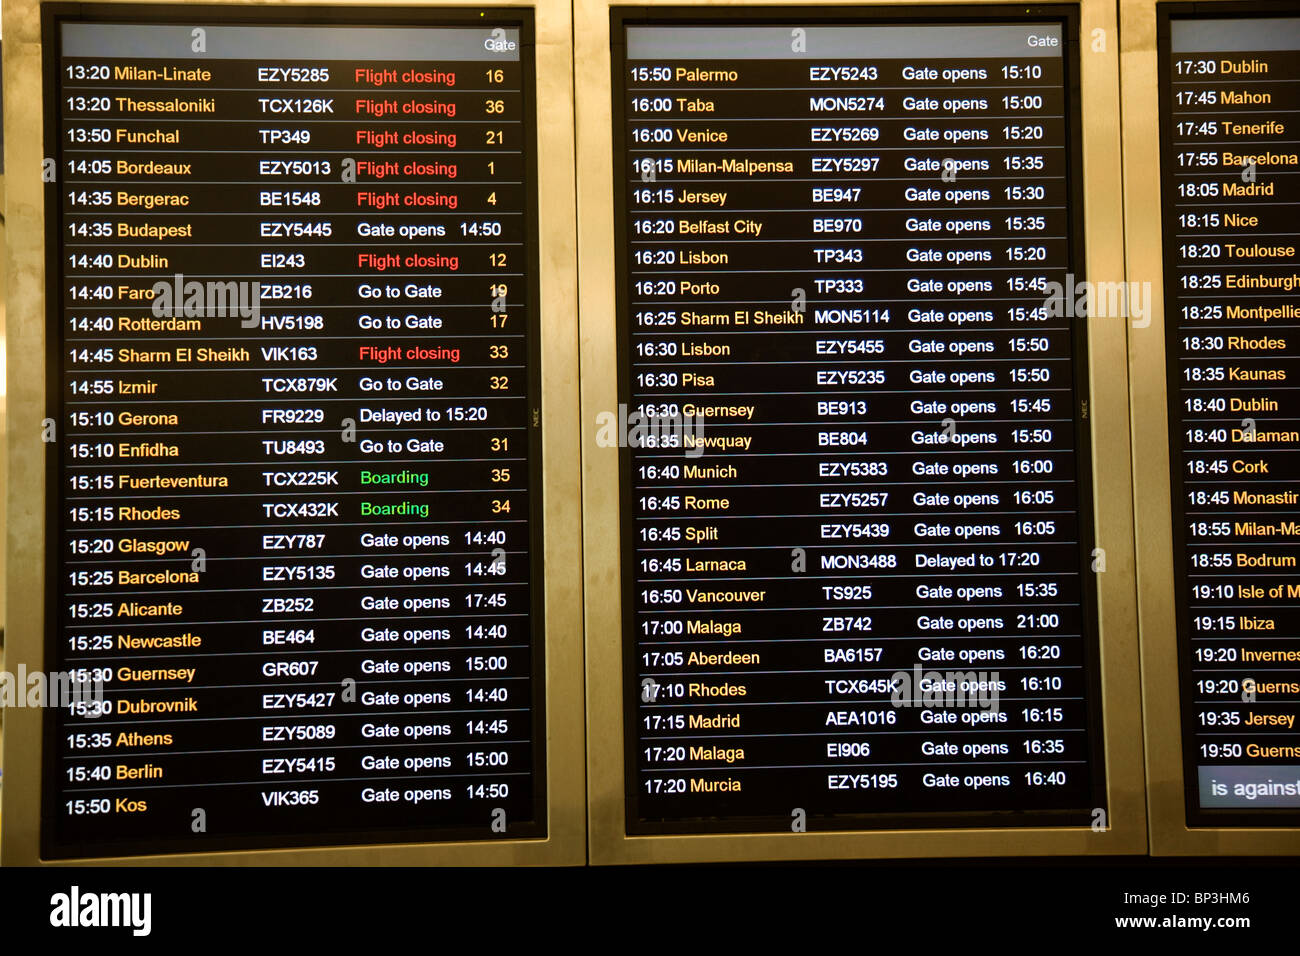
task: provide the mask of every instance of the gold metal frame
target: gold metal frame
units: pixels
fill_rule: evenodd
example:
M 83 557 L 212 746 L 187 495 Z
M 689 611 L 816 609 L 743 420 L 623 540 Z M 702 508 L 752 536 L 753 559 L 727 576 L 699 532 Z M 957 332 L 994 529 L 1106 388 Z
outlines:
M 1142 652 L 1142 678 L 1151 852 L 1158 855 L 1300 854 L 1300 828 L 1189 828 L 1186 821 L 1175 603 L 1164 321 L 1156 0 L 1121 0 L 1123 102 L 1122 106 L 1124 198 L 1127 271 L 1130 281 L 1150 281 L 1150 327 L 1134 330 L 1129 345 L 1136 550 L 1138 559 L 1139 620 Z M 1205 0 L 1201 13 L 1218 0 Z
M 1090 318 L 1089 337 L 1096 541 L 1108 555 L 1099 593 L 1103 715 L 1110 828 L 1099 833 L 1086 828 L 1006 828 L 668 836 L 627 836 L 625 827 L 622 680 L 618 449 L 597 446 L 597 414 L 617 407 L 611 78 L 609 10 L 613 0 L 575 0 L 581 344 L 586 645 L 588 704 L 588 798 L 590 851 L 592 863 L 628 863 L 852 858 L 1144 854 L 1146 834 L 1132 524 L 1128 417 L 1127 328 L 1122 319 Z M 1121 281 L 1124 277 L 1120 160 L 1117 6 L 1104 0 L 1081 0 L 1080 13 L 1086 260 L 1090 281 Z M 824 0 L 821 8 L 887 6 L 903 0 L 880 0 L 876 3 Z M 716 6 L 780 6 L 780 0 L 718 0 Z M 640 0 L 639 7 L 682 6 L 681 0 Z
M 546 654 L 545 658 L 547 838 L 220 852 L 62 860 L 59 864 L 214 865 L 439 865 L 580 864 L 585 862 L 584 772 L 580 542 L 575 530 L 580 521 L 576 303 L 572 105 L 571 8 L 567 0 L 499 4 L 535 10 L 536 69 L 538 161 L 543 429 Z M 45 412 L 45 255 L 44 188 L 41 181 L 43 103 L 40 10 L 38 0 L 4 0 L 4 66 L 8 233 L 8 453 L 11 478 L 8 497 L 8 615 L 5 656 L 8 669 L 43 670 L 45 451 L 39 435 Z M 12 707 L 5 716 L 3 814 L 0 818 L 0 863 L 39 864 L 42 714 Z M 468 0 L 439 0 L 439 6 L 488 8 Z M 312 4 L 363 5 L 367 0 L 311 0 Z M 388 1 L 375 7 L 426 6 Z

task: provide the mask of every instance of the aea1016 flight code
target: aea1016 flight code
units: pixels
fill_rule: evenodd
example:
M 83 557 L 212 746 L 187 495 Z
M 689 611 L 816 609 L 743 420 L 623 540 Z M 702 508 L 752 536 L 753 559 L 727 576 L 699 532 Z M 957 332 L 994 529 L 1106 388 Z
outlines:
M 1049 300 L 1080 268 L 1076 108 L 1069 95 L 1068 23 L 666 24 L 619 21 L 615 63 L 621 215 L 621 384 L 630 430 L 623 462 L 628 818 L 634 832 L 887 825 L 881 815 L 1043 810 L 1080 824 L 1102 805 L 1096 718 L 1091 511 L 1081 325 Z

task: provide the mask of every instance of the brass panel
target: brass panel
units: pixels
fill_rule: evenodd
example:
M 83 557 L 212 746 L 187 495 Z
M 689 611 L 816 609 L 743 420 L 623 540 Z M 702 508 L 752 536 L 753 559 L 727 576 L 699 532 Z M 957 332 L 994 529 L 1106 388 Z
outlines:
M 1128 281 L 1150 281 L 1150 326 L 1134 330 L 1129 341 L 1136 549 L 1138 564 L 1138 596 L 1151 853 L 1158 855 L 1300 854 L 1300 829 L 1266 828 L 1188 828 L 1186 818 L 1175 606 L 1164 317 L 1156 19 L 1155 0 L 1121 0 L 1123 100 L 1122 104 L 1124 203 Z
M 1107 553 L 1099 590 L 1103 716 L 1110 828 L 1097 833 L 1087 828 L 1003 828 L 668 836 L 626 836 L 624 801 L 618 450 L 596 445 L 597 414 L 617 408 L 613 193 L 613 158 L 609 11 L 611 0 L 575 0 L 581 349 L 582 381 L 584 557 L 588 714 L 588 786 L 590 851 L 592 863 L 627 863 L 854 858 L 1133 854 L 1147 850 L 1133 554 L 1128 416 L 1127 327 L 1120 319 L 1089 319 L 1092 410 L 1093 473 L 1097 542 Z M 1089 280 L 1118 282 L 1124 278 L 1119 124 L 1119 49 L 1115 3 L 1085 0 L 1080 5 L 1086 260 Z M 781 6 L 780 2 L 720 0 L 707 6 Z M 826 0 L 821 8 L 871 9 L 848 0 Z M 683 6 L 671 0 L 642 0 L 636 7 Z M 903 0 L 886 0 L 874 6 L 898 5 Z
M 540 269 L 546 637 L 545 655 L 547 838 L 197 853 L 55 861 L 60 864 L 213 865 L 568 865 L 585 863 L 584 771 L 580 543 L 575 530 L 581 520 L 578 428 L 572 108 L 571 9 L 567 0 L 539 0 L 534 4 L 501 4 L 535 9 Z M 3 0 L 8 42 L 4 44 L 5 130 L 9 287 L 8 291 L 9 491 L 7 669 L 43 670 L 45 448 L 39 436 L 45 414 L 44 191 L 40 176 L 43 132 L 40 12 L 37 0 Z M 39 864 L 41 713 L 15 707 L 6 713 L 0 863 Z M 485 8 L 468 0 L 440 0 L 439 6 Z M 424 8 L 425 4 L 396 2 L 373 6 Z M 350 0 L 338 6 L 364 6 L 366 0 Z

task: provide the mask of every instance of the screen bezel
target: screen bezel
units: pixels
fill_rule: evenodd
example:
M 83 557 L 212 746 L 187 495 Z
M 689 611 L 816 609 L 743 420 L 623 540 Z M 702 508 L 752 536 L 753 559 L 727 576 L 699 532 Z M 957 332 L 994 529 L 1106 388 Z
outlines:
M 478 864 L 527 863 L 573 864 L 585 861 L 581 800 L 583 737 L 578 613 L 573 607 L 580 556 L 567 530 L 578 516 L 578 475 L 570 463 L 576 456 L 576 323 L 572 319 L 574 253 L 571 137 L 542 119 L 541 110 L 525 108 L 526 156 L 535 187 L 526 198 L 531 246 L 529 268 L 532 343 L 529 415 L 541 430 L 541 470 L 535 477 L 535 527 L 542 540 L 531 574 L 539 642 L 533 675 L 541 714 L 534 736 L 543 755 L 534 772 L 539 817 L 533 832 L 485 839 L 456 830 L 352 833 L 346 841 L 318 834 L 314 840 L 234 839 L 203 849 L 150 847 L 138 852 L 104 845 L 49 862 L 105 861 L 152 864 L 221 862 L 299 864 L 374 861 L 376 853 L 393 862 Z M 18 435 L 24 413 L 38 421 L 47 415 L 49 390 L 59 390 L 47 368 L 55 345 L 46 339 L 46 300 L 58 274 L 46 265 L 45 226 L 58 212 L 44 207 L 45 191 L 37 174 L 30 182 L 9 177 L 10 198 L 22 192 L 33 201 L 8 220 L 12 258 L 30 264 L 40 286 L 11 287 L 10 342 L 11 468 L 17 477 L 10 492 L 25 502 L 21 515 L 11 509 L 11 527 L 26 527 L 21 559 L 11 562 L 8 658 L 39 670 L 45 661 L 44 598 L 53 587 L 44 535 L 56 496 L 47 493 L 47 469 L 58 472 L 58 461 Z M 548 116 L 566 120 L 571 96 L 570 23 L 569 5 L 555 1 L 488 7 L 456 0 L 433 7 L 333 4 L 270 8 L 238 1 L 198 6 L 102 3 L 41 5 L 25 0 L 31 14 L 14 33 L 31 49 L 31 63 L 9 63 L 9 85 L 42 104 L 41 42 L 52 37 L 39 24 L 61 14 L 72 19 L 163 22 L 207 16 L 215 22 L 272 22 L 454 24 L 480 21 L 485 14 L 520 23 L 525 43 L 524 103 L 559 100 Z M 11 786 L 5 790 L 4 862 L 43 862 L 39 822 L 44 720 L 29 712 L 7 721 L 6 760 Z M 48 131 L 58 118 L 9 114 L 10 156 L 29 150 L 32 170 L 39 168 L 42 121 Z M 20 342 L 42 360 L 19 362 Z M 57 70 L 58 55 L 45 57 L 45 70 Z
M 1125 253 L 1128 276 L 1151 282 L 1150 325 L 1131 334 L 1130 364 L 1135 532 L 1138 573 L 1144 736 L 1151 848 L 1155 855 L 1204 855 L 1227 854 L 1283 855 L 1300 853 L 1300 828 L 1271 824 L 1253 811 L 1242 825 L 1228 823 L 1239 811 L 1211 811 L 1214 817 L 1189 814 L 1197 783 L 1186 772 L 1189 750 L 1194 747 L 1180 699 L 1191 667 L 1182 652 L 1174 562 L 1175 533 L 1172 510 L 1174 481 L 1169 419 L 1176 399 L 1169 391 L 1164 299 L 1167 260 L 1163 238 L 1164 201 L 1162 164 L 1166 159 L 1169 78 L 1160 76 L 1158 30 L 1167 30 L 1168 15 L 1181 13 L 1213 18 L 1239 13 L 1275 16 L 1295 12 L 1285 0 L 1202 0 L 1164 4 L 1151 0 L 1122 0 L 1123 130 Z
M 1108 320 L 1089 319 L 1093 503 L 1097 542 L 1107 549 L 1107 572 L 1101 576 L 1099 602 L 1102 702 L 1109 826 L 1101 830 L 1062 826 L 937 828 L 923 823 L 911 829 L 628 835 L 626 814 L 623 685 L 623 611 L 620 586 L 621 542 L 610 530 L 621 528 L 618 450 L 597 445 L 595 415 L 618 405 L 617 355 L 615 246 L 619 240 L 610 201 L 615 188 L 610 19 L 610 0 L 578 0 L 575 27 L 578 102 L 581 310 L 583 329 L 584 512 L 587 591 L 590 831 L 592 862 L 634 862 L 921 856 L 978 856 L 1144 852 L 1146 843 L 1140 744 L 1133 731 L 1138 725 L 1137 647 L 1134 637 L 1130 489 L 1126 474 L 1116 475 L 1115 464 L 1128 465 L 1125 329 Z M 1118 52 L 1113 44 L 1094 54 L 1081 52 L 1085 255 L 1094 278 L 1121 276 L 1118 188 Z M 1001 3 L 957 4 L 875 4 L 832 2 L 819 7 L 816 16 L 847 18 L 905 6 L 931 15 L 969 16 L 971 10 L 1001 12 Z M 1089 0 L 1078 6 L 1081 38 L 1115 30 L 1114 7 Z M 667 7 L 722 16 L 736 15 L 738 7 L 779 10 L 781 4 L 721 3 L 682 8 L 680 3 L 656 2 L 627 8 L 638 13 Z

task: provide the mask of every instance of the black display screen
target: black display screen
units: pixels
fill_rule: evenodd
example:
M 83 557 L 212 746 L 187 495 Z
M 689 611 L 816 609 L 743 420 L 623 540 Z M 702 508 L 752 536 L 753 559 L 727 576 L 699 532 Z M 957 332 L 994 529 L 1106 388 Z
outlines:
M 1105 554 L 1094 550 L 1084 321 L 1074 307 L 1083 284 L 1077 24 L 1070 8 L 945 8 L 895 15 L 837 10 L 613 11 L 620 402 L 603 441 L 621 448 L 627 825 L 631 833 L 812 830 L 925 826 L 1105 825 L 1094 592 Z
M 1300 556 L 1300 405 L 1297 401 L 1300 273 L 1297 209 L 1300 197 L 1300 21 L 1291 5 L 1215 5 L 1211 8 L 1159 4 L 1165 315 L 1176 602 L 1187 812 L 1190 825 L 1294 825 L 1300 822 L 1300 654 L 1297 561 Z
M 85 691 L 50 715 L 45 742 L 43 855 L 59 857 L 347 843 L 491 839 L 545 835 L 535 137 L 531 11 L 521 9 L 381 11 L 343 8 L 117 7 L 96 11 L 74 5 L 45 7 L 49 391 L 47 663 Z

